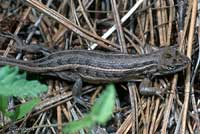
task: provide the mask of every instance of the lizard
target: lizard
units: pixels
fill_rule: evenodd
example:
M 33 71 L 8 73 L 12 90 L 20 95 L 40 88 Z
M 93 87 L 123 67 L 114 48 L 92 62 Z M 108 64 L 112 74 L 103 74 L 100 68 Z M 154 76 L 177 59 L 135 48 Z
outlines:
M 113 53 L 100 51 L 78 50 L 64 50 L 47 54 L 42 58 L 27 61 L 19 60 L 13 58 L 9 58 L 0 56 L 0 66 L 4 65 L 17 66 L 22 70 L 43 75 L 58 77 L 64 80 L 71 81 L 75 83 L 72 89 L 72 93 L 76 100 L 80 101 L 77 96 L 80 96 L 82 87 L 83 81 L 90 83 L 94 83 L 98 84 L 100 83 L 121 82 L 135 80 L 146 80 L 146 78 L 172 74 L 176 73 L 185 69 L 190 62 L 189 58 L 183 54 L 178 51 L 175 47 L 171 46 L 161 48 L 153 52 L 146 54 L 136 55 L 121 53 Z M 16 40 L 17 46 L 21 45 L 20 50 L 24 43 L 18 39 L 18 37 L 11 34 L 6 35 L 0 34 L 2 36 Z M 38 51 L 42 50 L 47 51 L 39 47 L 37 48 L 31 46 L 29 49 L 37 50 Z M 140 86 L 143 90 L 147 90 L 149 88 L 144 88 L 144 86 Z M 155 92 L 153 89 L 151 94 Z
M 17 66 L 22 70 L 43 75 L 59 77 L 64 80 L 75 82 L 72 91 L 74 96 L 79 96 L 81 89 L 83 81 L 90 83 L 94 83 L 98 84 L 100 83 L 121 82 L 133 80 L 143 79 L 152 76 L 154 77 L 163 75 L 172 74 L 179 72 L 186 68 L 190 61 L 186 56 L 182 54 L 176 49 L 172 47 L 166 47 L 152 53 L 139 55 L 134 55 L 119 53 L 109 53 L 97 51 L 81 50 L 67 50 L 55 52 L 44 57 L 39 59 L 26 61 L 5 57 L 0 56 L 0 66 L 4 65 Z

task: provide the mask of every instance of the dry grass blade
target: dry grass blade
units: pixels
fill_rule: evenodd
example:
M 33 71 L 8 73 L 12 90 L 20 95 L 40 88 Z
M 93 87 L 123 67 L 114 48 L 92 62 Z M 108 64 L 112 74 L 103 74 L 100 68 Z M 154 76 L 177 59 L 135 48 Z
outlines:
M 117 5 L 115 0 L 111 0 L 112 9 L 113 11 L 114 19 L 116 23 L 117 35 L 119 43 L 121 50 L 121 52 L 127 53 L 127 49 L 126 48 L 124 36 L 123 31 L 120 20 L 119 15 L 117 8 Z
M 105 48 L 112 50 L 115 50 L 111 48 L 107 45 L 111 45 L 117 48 L 118 48 L 118 46 L 106 40 L 101 38 L 101 37 L 95 35 L 80 27 L 79 27 L 67 19 L 66 18 L 55 11 L 51 9 L 46 7 L 41 3 L 34 0 L 26 0 L 27 3 L 31 5 L 35 8 L 36 8 L 42 12 L 53 18 L 62 24 L 66 27 L 71 30 L 75 33 L 86 39 L 88 39 L 90 41 L 98 44 Z
M 23 118 L 12 123 L 2 115 L 0 113 L 0 133 L 62 133 L 63 125 L 66 123 L 83 118 L 90 110 L 106 87 L 106 83 L 98 83 L 96 78 L 104 78 L 105 82 L 112 81 L 119 77 L 114 71 L 120 72 L 120 80 L 114 83 L 117 93 L 114 112 L 110 120 L 104 125 L 95 124 L 91 129 L 81 129 L 79 133 L 112 133 L 124 134 L 128 133 L 145 134 L 164 133 L 162 134 L 172 133 L 176 134 L 183 133 L 200 133 L 200 121 L 199 117 L 200 101 L 200 93 L 199 89 L 200 85 L 200 72 L 198 68 L 194 70 L 200 54 L 199 48 L 200 26 L 195 24 L 200 22 L 197 18 L 197 4 L 200 4 L 197 0 L 86 0 L 46 0 L 48 1 L 28 0 L 23 1 L 17 0 L 2 0 L 0 4 L 0 55 L 6 56 L 8 61 L 2 63 L 8 64 L 11 58 L 15 58 L 18 66 L 24 60 L 34 66 L 38 65 L 50 69 L 52 65 L 52 59 L 56 59 L 54 71 L 42 73 L 27 72 L 27 78 L 37 80 L 44 84 L 48 85 L 48 92 L 40 95 L 42 101 L 27 115 Z M 158 54 L 156 51 L 169 46 L 179 50 L 182 54 L 188 56 L 191 60 L 191 64 L 186 69 L 174 74 L 158 76 L 152 70 L 160 73 L 164 73 L 163 69 L 170 70 L 174 68 L 179 59 L 167 60 L 180 52 L 176 52 L 173 56 L 166 54 Z M 78 74 L 83 80 L 81 99 L 84 105 L 80 105 L 75 103 L 72 91 L 74 83 L 65 79 L 73 79 L 66 72 Z M 28 101 L 31 98 L 23 99 L 12 97 L 8 109 L 15 109 L 16 106 Z M 120 60 L 114 56 L 115 53 L 124 53 L 136 55 L 140 57 L 133 61 L 124 58 Z M 161 93 L 159 94 L 149 94 L 149 92 L 144 95 L 140 90 L 144 82 L 148 77 L 150 81 L 145 89 L 154 89 L 154 93 Z M 75 50 L 73 54 L 63 56 L 60 51 L 70 52 L 67 50 Z M 121 74 L 121 70 L 130 70 L 130 68 L 138 70 L 134 75 L 132 71 Z M 85 55 L 79 54 L 76 49 L 82 49 L 87 51 Z M 90 54 L 89 50 L 96 52 L 92 57 L 86 57 Z M 126 76 L 131 73 L 131 80 L 126 82 Z M 54 52 L 61 54 L 63 57 L 51 55 Z M 50 54 L 50 59 L 43 61 L 45 56 Z M 75 67 L 66 71 L 67 65 Z M 86 76 L 94 78 L 90 81 L 87 81 Z M 105 109 L 104 104 L 97 112 Z M 146 57 L 140 56 L 147 53 L 151 53 Z M 31 48 L 31 53 L 23 48 Z M 106 57 L 107 53 L 111 53 L 112 57 Z M 98 55 L 97 51 L 103 51 L 104 53 Z M 55 69 L 63 69 L 65 70 L 61 72 Z M 40 49 L 40 51 L 36 50 L 33 46 Z M 2 36 L 2 34 L 8 35 L 9 37 Z M 116 55 L 122 58 L 121 54 Z M 81 68 L 77 68 L 80 64 Z
M 188 109 L 189 99 L 190 93 L 189 95 L 190 91 L 191 87 L 190 89 L 191 84 L 190 86 L 191 72 L 191 66 L 190 64 L 187 68 L 186 73 L 185 90 L 185 95 L 184 100 L 183 111 L 182 122 L 181 133 L 185 133 L 186 129 L 186 125 Z M 194 33 L 195 29 L 196 17 L 198 1 L 196 0 L 193 1 L 192 14 L 190 28 L 189 34 L 188 37 L 188 44 L 187 51 L 187 55 L 191 60 L 192 53 L 192 49 Z

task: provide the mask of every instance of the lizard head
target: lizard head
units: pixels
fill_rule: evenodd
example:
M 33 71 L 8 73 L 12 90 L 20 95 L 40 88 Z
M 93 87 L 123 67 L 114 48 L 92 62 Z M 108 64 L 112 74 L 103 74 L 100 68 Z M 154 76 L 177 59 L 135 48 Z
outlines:
M 161 51 L 160 55 L 161 53 L 160 59 L 158 65 L 158 73 L 157 71 L 156 75 L 160 75 L 171 74 L 181 71 L 187 67 L 187 66 L 190 62 L 189 58 L 182 54 L 176 49 L 172 47 L 167 47 L 169 48 L 165 48 Z

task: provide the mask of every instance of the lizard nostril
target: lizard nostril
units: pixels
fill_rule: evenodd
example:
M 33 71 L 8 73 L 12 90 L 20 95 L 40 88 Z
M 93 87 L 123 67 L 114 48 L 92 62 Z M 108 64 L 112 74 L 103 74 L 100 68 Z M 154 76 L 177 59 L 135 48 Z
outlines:
M 177 61 L 177 59 L 173 59 L 173 63 L 176 63 Z

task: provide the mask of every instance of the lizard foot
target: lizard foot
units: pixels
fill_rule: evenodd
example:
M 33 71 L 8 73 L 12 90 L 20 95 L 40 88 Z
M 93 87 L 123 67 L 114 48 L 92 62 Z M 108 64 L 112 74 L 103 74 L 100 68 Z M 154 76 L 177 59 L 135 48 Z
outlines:
M 77 104 L 81 105 L 82 106 L 88 110 L 91 106 L 91 104 L 87 102 L 86 101 L 83 97 L 79 96 L 74 96 L 73 99 L 74 97 L 74 101 L 73 106 Z

